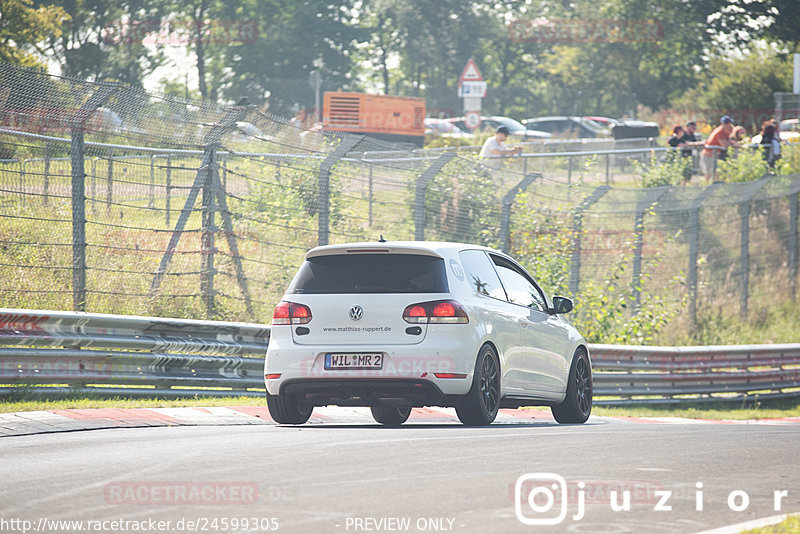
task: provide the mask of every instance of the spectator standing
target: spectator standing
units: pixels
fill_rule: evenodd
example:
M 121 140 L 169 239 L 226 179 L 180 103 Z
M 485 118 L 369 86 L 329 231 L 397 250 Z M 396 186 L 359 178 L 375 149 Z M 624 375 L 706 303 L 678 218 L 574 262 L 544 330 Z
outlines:
M 691 179 L 694 163 L 688 159 L 692 157 L 693 151 L 693 147 L 701 145 L 703 143 L 698 141 L 694 132 L 696 128 L 696 122 L 690 121 L 685 129 L 679 125 L 674 126 L 671 137 L 667 142 L 671 147 L 680 148 L 680 154 L 684 162 L 682 174 L 683 174 L 683 184 L 687 184 Z M 671 152 L 673 159 L 669 160 L 675 162 L 674 156 L 675 152 Z
M 677 125 L 673 128 L 671 137 L 668 139 L 667 144 L 674 148 L 678 148 L 684 142 L 682 141 L 685 136 L 685 131 L 683 127 L 679 125 Z
M 779 134 L 777 129 L 773 124 L 769 123 L 764 128 L 762 132 L 761 144 L 763 152 L 763 156 L 771 171 L 774 169 L 775 162 L 781 157 L 781 150 Z
M 732 117 L 726 115 L 721 118 L 719 126 L 713 130 L 711 134 L 705 143 L 701 155 L 701 165 L 705 178 L 706 182 L 711 182 L 716 176 L 717 161 L 721 155 L 728 147 L 739 148 L 739 143 L 731 140 L 730 137 L 734 126 Z
M 510 149 L 505 142 L 509 135 L 509 131 L 507 127 L 503 126 L 499 126 L 496 130 L 494 136 L 487 139 L 482 148 L 479 155 L 480 157 L 503 156 L 510 156 L 521 153 L 522 147 L 518 146 Z

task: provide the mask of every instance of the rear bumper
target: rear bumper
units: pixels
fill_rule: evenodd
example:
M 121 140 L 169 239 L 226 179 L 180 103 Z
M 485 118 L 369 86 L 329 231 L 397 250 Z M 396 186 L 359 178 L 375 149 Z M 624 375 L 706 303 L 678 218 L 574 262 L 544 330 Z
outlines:
M 429 406 L 453 406 L 455 399 L 447 396 L 432 382 L 419 379 L 329 379 L 292 379 L 282 382 L 278 394 L 295 396 L 311 404 L 321 406 L 333 404 L 344 406 L 412 406 L 416 407 Z

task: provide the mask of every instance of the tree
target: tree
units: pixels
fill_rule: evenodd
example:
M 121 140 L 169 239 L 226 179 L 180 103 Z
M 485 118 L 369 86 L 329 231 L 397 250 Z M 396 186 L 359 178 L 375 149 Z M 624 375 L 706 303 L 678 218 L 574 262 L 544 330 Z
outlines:
M 699 84 L 680 98 L 673 100 L 673 107 L 685 110 L 707 110 L 714 115 L 706 119 L 711 122 L 718 121 L 721 114 L 731 114 L 738 124 L 743 124 L 752 131 L 759 129 L 762 120 L 770 117 L 775 106 L 774 93 L 791 91 L 791 61 L 787 56 L 766 50 L 756 50 L 742 58 L 718 58 L 711 61 L 706 72 L 702 76 Z
M 62 31 L 62 25 L 70 19 L 67 13 L 60 7 L 51 5 L 35 7 L 32 0 L 0 0 L 0 61 L 32 67 L 37 66 L 42 67 L 41 57 L 45 54 L 40 45 L 51 35 L 60 35 Z
M 148 37 L 161 31 L 161 20 L 164 4 L 159 0 L 125 0 L 121 2 L 110 0 L 55 0 L 56 4 L 70 16 L 63 32 L 54 32 L 49 41 L 48 51 L 59 63 L 64 74 L 78 78 L 95 80 L 114 79 L 135 87 L 142 87 L 144 77 L 165 61 L 160 51 L 151 51 L 145 44 Z
M 317 69 L 322 73 L 325 88 L 338 89 L 350 85 L 356 72 L 354 53 L 357 44 L 365 39 L 363 31 L 357 25 L 357 0 L 340 0 L 334 3 L 306 0 L 242 0 L 237 3 L 225 4 L 221 14 L 227 20 L 242 20 L 254 24 L 257 29 L 257 38 L 233 43 L 220 48 L 219 53 L 214 60 L 222 97 L 233 102 L 245 97 L 258 104 L 268 101 L 269 111 L 286 116 L 291 114 L 294 106 L 313 102 L 313 93 L 308 81 L 310 71 Z

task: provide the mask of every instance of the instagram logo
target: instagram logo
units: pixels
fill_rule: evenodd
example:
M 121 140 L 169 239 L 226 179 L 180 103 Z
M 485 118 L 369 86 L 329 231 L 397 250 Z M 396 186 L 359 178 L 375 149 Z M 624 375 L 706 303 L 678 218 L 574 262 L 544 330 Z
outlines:
M 515 512 L 518 520 L 527 525 L 555 525 L 561 523 L 566 518 L 567 510 L 567 487 L 566 480 L 557 474 L 549 473 L 531 473 L 520 476 L 516 481 L 514 493 Z

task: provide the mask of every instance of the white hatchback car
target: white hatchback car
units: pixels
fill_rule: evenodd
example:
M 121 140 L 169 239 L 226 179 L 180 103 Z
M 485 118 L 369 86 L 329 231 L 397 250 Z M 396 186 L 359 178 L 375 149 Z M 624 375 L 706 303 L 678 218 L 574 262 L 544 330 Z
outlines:
M 379 242 L 322 246 L 310 250 L 274 314 L 264 369 L 268 408 L 276 423 L 301 424 L 307 421 L 315 405 L 369 406 L 376 421 L 386 425 L 400 425 L 408 419 L 412 407 L 432 406 L 455 407 L 459 419 L 466 425 L 490 425 L 500 409 L 531 405 L 550 405 L 558 423 L 584 423 L 589 417 L 592 404 L 592 372 L 586 341 L 563 315 L 572 310 L 572 300 L 561 297 L 548 298 L 531 276 L 512 258 L 496 250 L 468 244 L 428 242 Z

